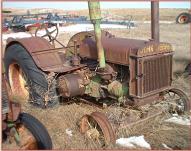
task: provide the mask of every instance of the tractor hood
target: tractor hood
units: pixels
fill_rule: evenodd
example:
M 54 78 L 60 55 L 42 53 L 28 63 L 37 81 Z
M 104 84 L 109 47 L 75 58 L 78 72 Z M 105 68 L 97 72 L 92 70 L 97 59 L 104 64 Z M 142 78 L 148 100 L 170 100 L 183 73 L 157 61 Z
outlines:
M 119 64 L 128 65 L 129 63 L 129 58 L 130 56 L 143 57 L 153 55 L 160 53 L 164 53 L 171 52 L 172 48 L 170 44 L 161 42 L 162 43 L 159 43 L 152 41 L 139 40 L 135 39 L 118 38 L 106 32 L 107 33 L 102 34 L 102 43 L 104 50 L 105 54 L 105 58 L 107 62 L 115 63 Z M 81 41 L 79 52 L 80 50 L 80 55 L 83 57 L 94 59 L 98 59 L 97 55 L 97 51 L 96 44 L 94 36 L 90 37 L 86 37 L 83 41 Z

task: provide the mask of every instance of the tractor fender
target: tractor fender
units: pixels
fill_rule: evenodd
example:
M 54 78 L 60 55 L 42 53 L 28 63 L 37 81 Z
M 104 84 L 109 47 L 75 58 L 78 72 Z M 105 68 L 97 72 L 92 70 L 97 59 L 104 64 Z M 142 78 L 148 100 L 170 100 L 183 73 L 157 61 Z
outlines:
M 39 37 L 28 37 L 26 38 L 16 39 L 12 38 L 8 38 L 7 40 L 7 44 L 5 50 L 6 51 L 8 47 L 14 44 L 19 44 L 27 50 L 27 51 L 31 56 L 36 64 L 40 69 L 44 70 L 42 64 L 43 64 L 43 60 L 38 57 L 39 56 L 35 54 L 38 52 L 42 52 L 40 51 L 54 49 L 54 46 L 49 43 L 46 39 Z

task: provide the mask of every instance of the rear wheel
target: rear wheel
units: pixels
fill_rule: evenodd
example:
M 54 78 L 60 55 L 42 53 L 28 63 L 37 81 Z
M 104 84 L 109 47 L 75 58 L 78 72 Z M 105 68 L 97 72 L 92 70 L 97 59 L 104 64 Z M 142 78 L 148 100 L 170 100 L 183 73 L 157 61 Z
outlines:
M 169 90 L 165 93 L 164 97 L 164 101 L 165 100 L 169 103 L 170 107 L 169 109 L 171 110 L 168 110 L 172 113 L 176 113 L 181 114 L 189 113 L 190 111 L 190 103 L 189 99 L 185 93 L 181 90 L 176 88 L 173 88 Z
M 5 53 L 4 59 L 5 69 L 6 75 L 10 85 L 11 89 L 16 100 L 27 100 L 31 102 L 33 104 L 43 108 L 52 106 L 58 103 L 58 99 L 55 86 L 56 84 L 54 78 L 48 85 L 48 82 L 46 76 L 48 76 L 37 67 L 29 53 L 22 46 L 18 44 L 15 44 L 8 47 Z M 19 102 L 23 104 L 23 101 Z
M 80 131 L 83 135 L 84 133 L 86 137 L 89 138 L 102 147 L 110 144 L 111 143 L 115 143 L 115 135 L 111 125 L 110 124 L 107 118 L 103 113 L 98 112 L 94 112 L 90 114 L 92 115 L 84 115 L 81 119 L 79 123 L 80 129 Z

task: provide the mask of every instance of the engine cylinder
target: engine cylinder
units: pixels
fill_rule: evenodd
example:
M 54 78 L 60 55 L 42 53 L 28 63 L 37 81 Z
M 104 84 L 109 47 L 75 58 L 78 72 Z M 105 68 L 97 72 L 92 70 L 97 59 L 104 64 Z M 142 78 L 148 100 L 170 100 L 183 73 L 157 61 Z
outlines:
M 85 85 L 82 83 L 84 83 L 82 77 L 77 73 L 78 74 L 73 73 L 71 74 L 67 74 L 59 77 L 58 82 L 58 89 L 60 94 L 64 97 L 72 97 L 80 95 L 83 95 L 85 91 Z

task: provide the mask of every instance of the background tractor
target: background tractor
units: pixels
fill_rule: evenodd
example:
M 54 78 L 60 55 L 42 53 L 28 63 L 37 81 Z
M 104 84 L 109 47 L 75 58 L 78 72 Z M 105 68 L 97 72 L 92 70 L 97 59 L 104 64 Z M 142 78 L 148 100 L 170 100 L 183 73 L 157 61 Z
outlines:
M 51 36 L 54 32 L 58 33 L 58 29 L 51 30 L 44 26 L 43 27 L 46 33 L 40 37 L 35 37 L 16 39 L 8 38 L 4 58 L 6 74 L 9 83 L 15 97 L 28 99 L 31 103 L 42 108 L 54 106 L 61 100 L 75 99 L 93 102 L 94 104 L 109 105 L 116 103 L 124 107 L 131 106 L 135 107 L 150 104 L 156 101 L 164 101 L 167 94 L 172 95 L 171 100 L 178 112 L 189 111 L 189 100 L 182 90 L 171 88 L 172 78 L 172 69 L 173 53 L 172 46 L 168 43 L 159 41 L 159 3 L 155 2 L 151 2 L 151 39 L 147 40 L 120 38 L 100 29 L 101 15 L 99 2 L 88 2 L 91 22 L 94 26 L 94 31 L 86 31 L 75 34 L 69 41 L 66 47 L 56 39 L 56 36 Z M 62 46 L 57 49 L 54 44 L 56 41 Z M 49 38 L 46 41 L 45 37 Z

